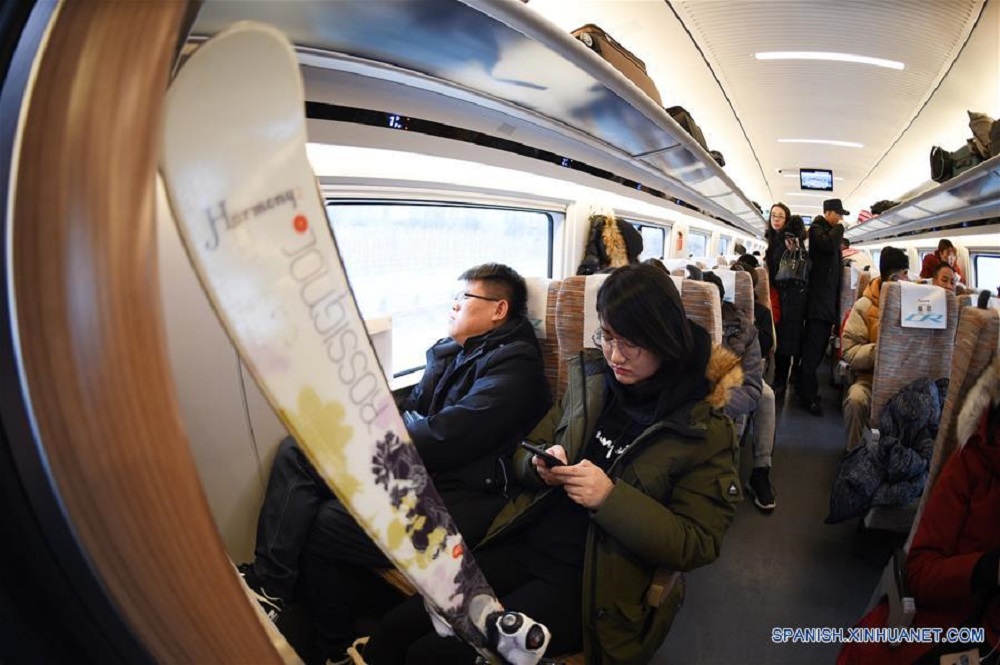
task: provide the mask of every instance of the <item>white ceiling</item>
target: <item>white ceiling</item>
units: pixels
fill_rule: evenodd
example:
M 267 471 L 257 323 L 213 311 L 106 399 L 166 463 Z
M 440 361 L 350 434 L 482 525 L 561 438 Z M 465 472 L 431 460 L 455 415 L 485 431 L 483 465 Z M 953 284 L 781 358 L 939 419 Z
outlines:
M 880 199 L 897 199 L 929 180 L 928 152 L 935 143 L 954 150 L 969 134 L 965 109 L 998 112 L 998 8 L 988 6 L 972 39 L 970 35 L 986 0 L 691 0 L 687 1 L 643 0 L 530 0 L 529 6 L 566 30 L 595 22 L 643 59 L 667 106 L 679 104 L 690 110 L 704 132 L 710 147 L 724 152 L 727 172 L 749 197 L 765 205 L 781 200 L 801 214 L 818 214 L 822 198 L 840 196 L 853 215 Z M 757 61 L 752 55 L 758 51 L 840 51 L 904 62 L 903 71 L 858 64 L 823 61 Z M 831 168 L 838 179 L 833 194 L 801 196 L 797 179 L 782 177 L 778 169 L 797 171 L 799 167 Z M 863 148 L 778 143 L 779 138 L 829 139 L 863 144 Z M 961 62 L 954 62 L 968 40 Z

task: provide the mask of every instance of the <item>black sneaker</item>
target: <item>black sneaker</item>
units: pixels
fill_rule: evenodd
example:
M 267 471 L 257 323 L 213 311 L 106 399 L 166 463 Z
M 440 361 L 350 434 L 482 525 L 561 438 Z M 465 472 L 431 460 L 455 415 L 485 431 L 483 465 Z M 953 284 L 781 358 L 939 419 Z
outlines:
M 754 504 L 763 511 L 768 512 L 772 511 L 776 505 L 773 487 L 769 480 L 770 467 L 757 467 L 752 470 L 751 476 L 746 486 L 747 491 L 754 499 Z
M 253 571 L 252 565 L 247 562 L 236 567 L 240 576 L 249 590 L 251 594 L 267 617 L 272 623 L 276 623 L 284 609 L 284 602 L 281 598 L 268 594 L 264 589 L 259 579 Z

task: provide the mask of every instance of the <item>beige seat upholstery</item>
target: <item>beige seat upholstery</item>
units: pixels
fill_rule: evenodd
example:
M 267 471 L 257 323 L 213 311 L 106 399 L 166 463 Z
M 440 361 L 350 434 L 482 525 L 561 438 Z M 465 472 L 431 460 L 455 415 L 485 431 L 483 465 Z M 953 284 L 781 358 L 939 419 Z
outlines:
M 755 289 L 755 293 L 756 301 L 764 305 L 770 312 L 771 308 L 769 275 L 766 268 L 762 267 L 758 267 L 753 269 L 757 274 L 758 278 L 757 285 Z
M 984 310 L 966 307 L 960 310 L 959 319 L 949 377 L 949 386 L 936 439 L 927 482 L 907 545 L 912 539 L 927 497 L 947 459 L 957 446 L 956 433 L 958 415 L 967 394 L 996 354 L 1000 332 L 1000 311 L 993 309 Z
M 857 291 L 857 287 L 860 283 L 860 274 L 858 277 L 858 282 L 853 289 L 851 284 L 852 278 L 852 274 L 858 274 L 851 267 L 844 267 L 842 270 L 842 279 L 840 295 L 840 311 L 841 321 L 847 315 L 856 301 L 860 296 Z
M 582 349 L 595 347 L 590 338 L 597 327 L 596 309 L 588 314 L 585 311 L 586 290 L 596 291 L 608 276 L 604 274 L 584 276 L 573 276 L 563 280 L 558 295 L 555 314 L 555 326 L 558 343 L 558 355 L 559 359 L 557 399 L 561 401 L 568 384 L 567 361 L 579 354 Z M 589 318 L 592 329 L 588 330 L 586 321 Z M 596 297 L 593 304 L 596 308 Z
M 947 294 L 947 326 L 943 331 L 901 327 L 901 291 L 899 283 L 890 282 L 882 286 L 880 298 L 880 329 L 876 353 L 872 391 L 872 400 L 869 422 L 872 427 L 877 427 L 879 415 L 886 402 L 908 384 L 925 377 L 936 379 L 949 377 L 956 330 L 958 325 L 958 308 L 954 294 Z
M 596 311 L 588 313 L 594 329 L 586 329 L 585 294 L 588 288 L 596 290 L 607 276 L 603 275 L 573 276 L 562 281 L 556 305 L 556 328 L 559 361 L 557 398 L 561 399 L 567 387 L 566 361 L 575 356 L 584 348 L 594 347 L 590 337 L 596 328 Z M 681 279 L 681 297 L 683 306 L 688 317 L 708 331 L 714 345 L 722 342 L 721 302 L 717 287 L 710 283 Z
M 889 627 L 909 625 L 913 614 L 912 599 L 907 603 L 897 582 L 900 577 L 896 569 L 900 567 L 917 531 L 928 498 L 944 465 L 957 446 L 956 432 L 957 418 L 968 392 L 991 362 L 996 352 L 1000 335 L 1000 313 L 996 310 L 981 310 L 974 308 L 962 308 L 960 312 L 949 378 L 949 386 L 935 443 L 927 481 L 913 519 L 902 555 L 890 561 L 869 603 L 869 610 L 877 604 L 884 595 L 888 595 L 890 611 Z
M 556 307 L 561 281 L 530 277 L 525 279 L 528 290 L 528 317 L 534 325 L 543 357 L 545 376 L 554 399 L 558 391 L 558 381 L 560 360 L 556 330 Z
M 950 376 L 956 329 L 958 325 L 958 307 L 954 294 L 947 293 L 947 328 L 940 330 L 905 328 L 901 326 L 901 289 L 899 283 L 890 282 L 882 286 L 880 297 L 880 329 L 876 352 L 869 424 L 875 431 L 878 426 L 880 413 L 886 402 L 907 385 L 921 378 L 941 379 Z M 878 507 L 871 508 L 863 520 L 868 528 L 904 533 L 909 531 L 917 512 L 917 503 L 904 506 Z
M 722 340 L 722 330 L 721 301 L 717 287 L 713 284 L 688 279 L 684 279 L 682 283 L 681 297 L 684 309 L 687 317 L 708 331 L 713 344 L 720 344 Z
M 855 302 L 863 296 L 864 292 L 871 280 L 872 276 L 870 271 L 863 271 L 859 276 L 857 287 L 855 291 L 854 298 Z

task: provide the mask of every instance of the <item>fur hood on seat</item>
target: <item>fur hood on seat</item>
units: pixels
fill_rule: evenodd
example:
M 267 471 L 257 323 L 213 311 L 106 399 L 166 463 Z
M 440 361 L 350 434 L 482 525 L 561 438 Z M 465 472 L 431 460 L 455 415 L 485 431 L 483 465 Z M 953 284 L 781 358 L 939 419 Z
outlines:
M 721 409 L 725 406 L 729 399 L 729 391 L 742 385 L 743 381 L 743 371 L 741 365 L 741 360 L 738 356 L 721 345 L 715 344 L 712 349 L 711 355 L 706 370 L 706 375 L 711 385 L 711 390 L 705 399 L 713 407 Z
M 957 426 L 957 438 L 959 447 L 964 446 L 977 429 L 981 418 L 984 411 L 1000 404 L 1000 356 L 998 355 L 986 369 L 969 392 L 960 411 Z

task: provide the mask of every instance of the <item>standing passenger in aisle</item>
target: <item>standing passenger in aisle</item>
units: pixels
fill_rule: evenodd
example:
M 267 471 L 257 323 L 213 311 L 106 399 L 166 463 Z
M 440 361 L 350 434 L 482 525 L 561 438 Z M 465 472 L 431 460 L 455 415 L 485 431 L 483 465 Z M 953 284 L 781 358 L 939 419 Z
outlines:
M 803 328 L 807 298 L 807 286 L 803 283 L 789 281 L 778 283 L 776 277 L 781 259 L 786 251 L 791 252 L 803 249 L 806 235 L 802 218 L 792 214 L 784 203 L 776 203 L 771 208 L 768 228 L 766 234 L 768 244 L 765 257 L 771 291 L 771 298 L 776 334 L 775 369 L 773 385 L 776 400 L 781 402 L 785 394 L 793 359 L 801 356 Z
M 840 322 L 839 309 L 839 300 L 841 281 L 841 242 L 844 231 L 842 220 L 850 211 L 844 210 L 840 199 L 829 199 L 823 203 L 823 215 L 815 217 L 809 230 L 809 254 L 811 262 L 808 293 L 809 300 L 807 310 L 802 364 L 797 388 L 800 405 L 816 416 L 822 416 L 816 372 L 822 362 L 832 327 Z

